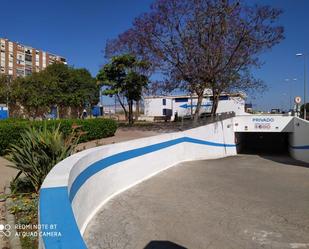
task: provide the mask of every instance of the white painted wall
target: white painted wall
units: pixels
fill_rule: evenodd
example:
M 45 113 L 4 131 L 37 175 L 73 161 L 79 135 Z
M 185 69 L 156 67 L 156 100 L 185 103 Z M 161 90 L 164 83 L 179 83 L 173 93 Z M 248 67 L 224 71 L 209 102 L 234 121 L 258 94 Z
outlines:
M 309 122 L 304 120 L 297 117 L 295 117 L 294 120 L 294 132 L 290 134 L 289 140 L 290 144 L 290 153 L 293 158 L 309 163 Z M 305 147 L 307 148 L 302 148 Z
M 88 223 L 96 213 L 109 199 L 136 184 L 166 169 L 183 161 L 188 161 L 202 159 L 218 158 L 236 154 L 236 147 L 212 146 L 208 145 L 185 142 L 173 146 L 130 159 L 113 165 L 99 172 L 86 181 L 78 191 L 72 203 L 72 207 L 76 221 L 82 234 Z M 234 133 L 232 129 L 232 119 L 228 119 L 223 121 L 182 132 L 173 133 L 139 139 L 121 143 L 103 146 L 87 150 L 76 154 L 64 160 L 55 166 L 45 179 L 42 188 L 47 188 L 64 186 L 68 186 L 69 190 L 77 176 L 93 163 L 106 157 L 122 152 L 168 141 L 179 138 L 188 137 L 201 140 L 229 144 L 234 144 Z
M 235 112 L 236 115 L 245 115 L 245 101 L 243 98 L 237 97 L 232 97 L 228 100 L 223 100 L 219 101 L 217 112 L 218 113 L 231 112 Z
M 156 97 L 150 98 L 148 97 L 144 99 L 145 111 L 145 116 L 163 116 L 163 109 L 166 108 L 172 109 L 173 117 L 177 111 L 179 117 L 191 114 L 191 107 L 186 108 L 180 107 L 186 104 L 191 106 L 191 100 L 189 97 L 187 102 L 176 102 L 174 98 L 166 98 L 167 103 L 165 107 L 162 103 L 163 97 Z M 230 97 L 230 100 L 220 100 L 217 109 L 217 113 L 230 112 L 234 112 L 238 115 L 245 115 L 245 99 L 238 97 Z M 212 101 L 209 100 L 209 98 L 204 98 L 201 109 L 200 113 L 210 113 L 211 109 Z M 194 114 L 195 111 L 195 107 L 193 107 L 197 105 L 197 98 L 193 98 L 192 101 L 193 108 L 192 109 Z
M 293 116 L 273 115 L 244 115 L 242 116 L 238 116 L 233 118 L 233 123 L 234 131 L 237 132 L 292 132 L 294 131 L 294 127 Z
M 216 147 L 190 143 L 182 143 L 174 146 L 122 162 L 105 169 L 95 175 L 83 185 L 75 197 L 72 203 L 73 211 L 78 225 L 82 233 L 83 233 L 88 223 L 95 214 L 101 207 L 105 203 L 113 196 L 142 181 L 161 171 L 181 162 L 202 159 L 217 158 L 236 154 L 236 147 L 232 148 Z M 69 181 L 69 187 L 78 175 L 93 162 L 116 153 L 146 146 L 186 136 L 199 139 L 222 143 L 234 143 L 234 135 L 231 129 L 226 129 L 224 133 L 222 128 L 227 127 L 227 124 L 231 124 L 231 120 L 227 120 L 219 123 L 209 125 L 184 132 L 174 133 L 135 140 L 127 142 L 102 147 L 101 149 L 91 153 L 75 164 L 70 174 Z
M 163 105 L 163 98 L 147 98 L 145 99 L 144 100 L 144 108 L 145 116 L 163 116 L 163 109 L 165 108 L 169 109 L 173 109 L 173 104 L 172 99 L 166 99 L 166 105 Z

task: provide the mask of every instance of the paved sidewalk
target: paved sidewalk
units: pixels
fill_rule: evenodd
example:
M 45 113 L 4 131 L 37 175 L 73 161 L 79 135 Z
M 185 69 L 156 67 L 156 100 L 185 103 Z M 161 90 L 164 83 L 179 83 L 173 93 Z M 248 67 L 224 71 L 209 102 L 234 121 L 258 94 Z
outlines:
M 5 159 L 6 158 L 0 157 L 0 193 L 3 192 L 4 188 L 4 185 L 9 184 L 11 180 L 15 177 L 18 172 L 18 171 L 12 168 L 8 167 L 7 166 L 7 165 L 11 165 L 12 163 Z
M 96 140 L 84 143 L 78 145 L 78 150 L 83 150 L 102 145 L 110 144 L 127 141 L 140 138 L 152 136 L 160 134 L 161 133 L 157 131 L 153 131 L 141 130 L 137 128 L 131 127 L 133 128 L 118 128 L 114 136 L 106 138 Z
M 0 158 L 0 224 L 5 224 L 5 207 L 4 202 L 5 201 L 1 200 L 1 195 L 3 195 L 5 185 L 10 183 L 11 180 L 16 176 L 17 172 L 18 171 L 14 169 L 6 166 L 7 165 L 12 164 L 1 156 Z M 6 238 L 4 236 L 0 235 L 0 249 L 7 249 L 8 247 L 8 242 Z

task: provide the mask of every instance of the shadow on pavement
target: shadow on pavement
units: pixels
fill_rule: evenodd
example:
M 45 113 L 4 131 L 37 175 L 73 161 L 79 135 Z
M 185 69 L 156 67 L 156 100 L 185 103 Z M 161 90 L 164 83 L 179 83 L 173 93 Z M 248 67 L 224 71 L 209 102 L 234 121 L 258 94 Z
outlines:
M 240 154 L 248 155 L 257 155 L 262 158 L 272 161 L 282 164 L 286 164 L 286 165 L 302 167 L 309 168 L 309 163 L 304 162 L 297 160 L 293 158 L 287 153 L 275 153 L 277 152 L 271 153 L 264 152 L 250 151 L 245 151 L 237 154 L 242 155 Z
M 174 243 L 169 241 L 152 241 L 148 243 L 144 249 L 187 249 L 187 248 Z
M 279 155 L 261 154 L 257 154 L 261 157 L 265 159 L 273 161 L 278 163 L 290 165 L 296 166 L 309 168 L 309 163 L 304 162 L 296 160 L 289 156 L 285 155 Z

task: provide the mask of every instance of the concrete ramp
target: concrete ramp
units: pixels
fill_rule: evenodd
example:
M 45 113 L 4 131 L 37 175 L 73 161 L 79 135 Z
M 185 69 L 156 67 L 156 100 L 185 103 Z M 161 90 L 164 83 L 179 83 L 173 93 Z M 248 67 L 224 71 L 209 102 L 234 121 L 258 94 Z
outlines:
M 248 144 L 260 143 L 269 146 L 287 142 L 292 156 L 299 160 L 309 162 L 309 122 L 289 116 L 266 116 L 248 115 L 227 119 L 189 130 L 161 135 L 110 145 L 102 146 L 83 151 L 72 156 L 57 164 L 47 176 L 40 191 L 39 216 L 41 224 L 57 224 L 57 230 L 53 231 L 50 227 L 42 227 L 41 231 L 43 235 L 40 239 L 40 248 L 51 249 L 57 248 L 68 249 L 83 249 L 87 248 L 83 235 L 88 224 L 104 204 L 117 195 L 149 178 L 182 162 L 197 160 L 214 159 L 232 156 L 236 156 L 236 146 L 242 143 L 237 134 L 253 133 L 245 138 Z M 268 136 L 268 140 L 259 141 L 254 133 L 260 133 Z M 47 235 L 54 232 L 62 235 L 59 237 L 51 237 Z M 227 166 L 233 168 L 234 164 L 230 162 Z M 284 137 L 281 143 L 280 137 Z M 239 157 L 235 157 L 236 162 Z
M 101 248 L 110 249 L 146 249 L 148 244 L 157 241 L 168 241 L 179 246 L 170 247 L 166 244 L 162 243 L 150 249 L 181 249 L 185 248 L 216 249 L 246 248 L 255 249 L 291 249 L 295 248 L 309 249 L 308 219 L 309 215 L 308 183 L 309 170 L 300 163 L 288 157 L 276 156 L 263 157 L 255 155 L 240 155 L 220 159 L 185 162 L 167 170 L 115 197 L 102 208 L 90 222 L 84 235 L 85 240 L 89 249 Z

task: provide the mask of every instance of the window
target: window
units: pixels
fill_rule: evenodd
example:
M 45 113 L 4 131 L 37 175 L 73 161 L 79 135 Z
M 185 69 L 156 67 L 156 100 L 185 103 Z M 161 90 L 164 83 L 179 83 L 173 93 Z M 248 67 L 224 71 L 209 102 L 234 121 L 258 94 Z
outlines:
M 162 103 L 165 107 L 166 103 L 166 99 L 162 99 Z
M 188 102 L 188 98 L 175 98 L 175 102 Z
M 32 70 L 26 69 L 25 70 L 25 75 L 27 76 L 32 74 Z
M 167 109 L 164 108 L 163 111 L 163 116 L 166 116 L 167 114 Z
M 226 96 L 219 96 L 219 100 L 229 100 L 229 96 L 225 95 Z M 210 99 L 210 101 L 213 101 L 213 96 L 211 96 Z
M 24 76 L 24 70 L 22 69 L 16 69 L 16 75 L 19 76 Z
M 25 60 L 28 61 L 32 61 L 32 56 L 28 54 L 25 54 Z

